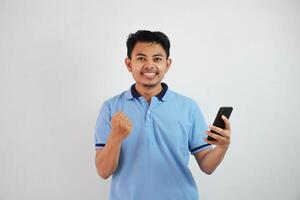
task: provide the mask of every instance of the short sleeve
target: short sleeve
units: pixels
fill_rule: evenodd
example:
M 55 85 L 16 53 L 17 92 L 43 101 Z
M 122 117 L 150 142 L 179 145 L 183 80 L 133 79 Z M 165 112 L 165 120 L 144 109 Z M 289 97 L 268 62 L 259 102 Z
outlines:
M 111 120 L 111 114 L 109 106 L 110 105 L 106 102 L 104 102 L 99 112 L 96 123 L 94 131 L 95 143 L 95 150 L 100 149 L 104 147 L 106 143 L 108 136 L 111 130 L 110 122 Z
M 206 135 L 204 132 L 209 129 L 208 128 L 204 118 L 200 109 L 196 103 L 195 104 L 192 110 L 192 119 L 191 121 L 193 122 L 191 128 L 189 136 L 189 149 L 191 153 L 193 155 L 205 149 L 212 148 L 212 145 L 209 144 L 204 141 L 204 137 L 205 139 Z

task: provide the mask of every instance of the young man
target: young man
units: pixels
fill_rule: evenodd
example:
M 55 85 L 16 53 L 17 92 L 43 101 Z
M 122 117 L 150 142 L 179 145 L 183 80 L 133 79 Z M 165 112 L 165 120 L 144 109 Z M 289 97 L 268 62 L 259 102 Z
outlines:
M 230 143 L 230 121 L 223 116 L 226 128 L 222 129 L 212 126 L 208 127 L 221 135 L 215 134 L 209 131 L 198 105 L 192 100 L 169 89 L 167 84 L 161 82 L 171 65 L 169 54 L 170 43 L 168 37 L 161 32 L 154 32 L 141 30 L 129 35 L 127 42 L 127 57 L 124 62 L 136 82 L 128 90 L 104 102 L 100 111 L 95 128 L 95 139 L 96 153 L 95 162 L 98 174 L 105 179 L 112 175 L 110 195 L 110 200 L 167 200 L 171 199 L 180 200 L 198 200 L 198 194 L 195 182 L 188 167 L 188 162 L 190 154 L 194 155 L 201 170 L 207 174 L 211 174 L 222 161 Z M 206 139 L 207 134 L 217 140 L 211 142 Z M 217 145 L 213 149 L 212 144 Z

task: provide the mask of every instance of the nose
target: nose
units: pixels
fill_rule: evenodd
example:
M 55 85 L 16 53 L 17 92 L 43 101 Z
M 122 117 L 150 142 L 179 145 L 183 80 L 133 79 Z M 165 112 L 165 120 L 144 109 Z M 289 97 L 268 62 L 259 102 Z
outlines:
M 145 63 L 145 67 L 148 68 L 152 69 L 156 67 L 155 66 L 154 62 L 150 60 L 151 61 L 148 61 Z

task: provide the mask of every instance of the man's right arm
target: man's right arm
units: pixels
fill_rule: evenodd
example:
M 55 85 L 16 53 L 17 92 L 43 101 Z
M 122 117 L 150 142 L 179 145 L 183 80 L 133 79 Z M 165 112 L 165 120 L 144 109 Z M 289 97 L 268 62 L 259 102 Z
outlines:
M 121 148 L 121 145 L 123 141 L 129 134 L 132 128 L 132 125 L 130 121 L 124 113 L 118 112 L 112 117 L 111 124 L 111 132 L 103 149 L 96 150 L 95 163 L 97 170 L 98 175 L 105 179 L 109 178 L 115 171 L 117 169 L 118 165 Z
M 118 165 L 119 158 L 121 146 L 122 141 L 118 141 L 112 137 L 109 137 L 107 142 L 103 149 L 96 150 L 95 162 L 97 170 L 98 175 L 104 179 L 108 178 L 113 174 L 116 169 Z

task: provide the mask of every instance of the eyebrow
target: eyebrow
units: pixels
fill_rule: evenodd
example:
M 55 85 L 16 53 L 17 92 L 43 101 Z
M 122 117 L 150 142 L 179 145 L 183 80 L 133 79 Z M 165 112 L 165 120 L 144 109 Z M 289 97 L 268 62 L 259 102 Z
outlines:
M 164 56 L 160 53 L 156 54 L 154 54 L 153 57 L 162 57 Z
M 146 58 L 146 55 L 141 53 L 137 53 L 136 56 L 145 56 Z
M 164 56 L 160 53 L 156 54 L 155 54 L 151 57 L 162 57 Z M 136 56 L 142 56 L 147 57 L 145 54 L 141 53 L 137 53 Z

